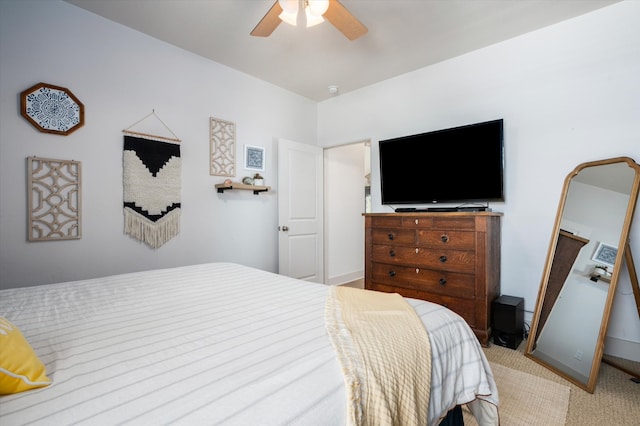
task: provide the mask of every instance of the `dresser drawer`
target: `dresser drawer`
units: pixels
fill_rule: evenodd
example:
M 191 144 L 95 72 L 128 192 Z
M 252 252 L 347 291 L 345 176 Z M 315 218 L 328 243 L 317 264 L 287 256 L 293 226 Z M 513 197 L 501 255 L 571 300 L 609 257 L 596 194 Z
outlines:
M 440 294 L 471 299 L 475 298 L 475 276 L 472 274 L 463 274 L 454 272 L 440 271 L 424 268 L 417 268 L 398 265 L 378 263 L 372 263 L 372 278 L 374 281 L 392 286 L 424 291 Z
M 443 229 L 450 229 L 476 231 L 476 223 L 474 217 L 444 217 L 437 215 L 428 215 L 414 216 L 402 216 L 402 226 L 408 228 L 420 228 Z
M 421 247 L 414 247 L 396 246 L 384 244 L 374 244 L 372 248 L 372 262 L 396 264 L 413 267 L 426 267 L 432 269 L 458 272 L 469 273 L 475 273 L 475 252 L 471 251 L 433 249 Z
M 371 230 L 372 241 L 374 244 L 407 245 L 416 245 L 416 231 L 414 230 L 398 228 L 375 228 Z
M 391 286 L 373 281 L 370 287 L 371 290 L 393 293 L 397 293 L 405 297 L 426 300 L 446 307 L 461 316 L 472 328 L 476 328 L 476 303 L 474 300 L 451 297 L 417 290 Z
M 468 250 L 474 250 L 476 233 L 471 231 L 432 230 L 426 229 L 419 229 L 417 232 L 418 245 L 423 246 L 437 248 L 457 249 Z
M 377 216 L 371 218 L 371 228 L 386 227 L 394 227 L 399 228 L 403 226 L 403 220 L 401 216 Z

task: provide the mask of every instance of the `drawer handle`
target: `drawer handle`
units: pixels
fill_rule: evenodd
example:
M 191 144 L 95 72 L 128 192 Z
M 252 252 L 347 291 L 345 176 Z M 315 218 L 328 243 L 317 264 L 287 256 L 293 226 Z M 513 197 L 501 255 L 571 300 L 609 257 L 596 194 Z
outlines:
M 394 235 L 393 233 L 389 233 L 388 235 L 388 239 L 390 240 L 394 240 Z
M 449 241 L 449 237 L 447 235 L 443 235 L 441 236 L 441 240 L 443 243 L 447 243 Z
M 440 278 L 439 283 L 440 285 L 444 286 L 447 282 L 448 281 L 444 278 Z
M 445 263 L 447 261 L 447 257 L 443 255 L 439 257 L 439 259 L 441 263 Z
M 393 249 L 389 251 L 389 255 L 392 257 L 394 257 L 396 254 L 394 250 Z
M 396 272 L 392 270 L 390 272 L 389 270 L 389 275 L 390 277 L 394 277 L 396 276 Z

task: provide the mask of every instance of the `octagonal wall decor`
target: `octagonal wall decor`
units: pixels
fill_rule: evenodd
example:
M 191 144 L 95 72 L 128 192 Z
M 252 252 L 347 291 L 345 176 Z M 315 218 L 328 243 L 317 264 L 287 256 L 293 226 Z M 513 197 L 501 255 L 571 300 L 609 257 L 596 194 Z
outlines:
M 45 83 L 39 83 L 21 92 L 21 115 L 25 118 L 35 127 L 42 132 L 63 135 L 68 135 L 84 125 L 84 106 L 73 94 L 69 89 Z

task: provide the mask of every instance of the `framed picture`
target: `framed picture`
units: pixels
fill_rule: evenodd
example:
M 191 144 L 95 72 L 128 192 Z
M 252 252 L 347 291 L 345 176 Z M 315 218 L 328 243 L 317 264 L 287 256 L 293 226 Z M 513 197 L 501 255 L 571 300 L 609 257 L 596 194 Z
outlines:
M 598 263 L 613 268 L 617 255 L 618 251 L 617 247 L 600 242 L 598 246 L 593 255 L 592 259 Z
M 84 125 L 84 106 L 74 95 L 69 89 L 45 83 L 39 83 L 27 89 L 21 93 L 21 115 L 40 131 L 43 132 L 67 136 Z
M 265 163 L 265 148 L 256 146 L 249 145 L 245 145 L 245 169 L 252 170 L 260 171 L 264 171 Z

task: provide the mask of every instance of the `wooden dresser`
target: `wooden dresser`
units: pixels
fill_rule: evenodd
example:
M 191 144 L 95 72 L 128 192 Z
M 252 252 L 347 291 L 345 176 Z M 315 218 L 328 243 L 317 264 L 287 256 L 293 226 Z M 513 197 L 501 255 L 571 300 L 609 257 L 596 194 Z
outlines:
M 489 212 L 450 212 L 444 213 L 395 213 L 365 214 L 365 289 L 398 293 L 404 296 L 431 301 L 445 306 L 462 316 L 473 330 L 482 345 L 487 346 L 491 331 L 491 304 L 500 294 L 500 279 L 501 213 Z

